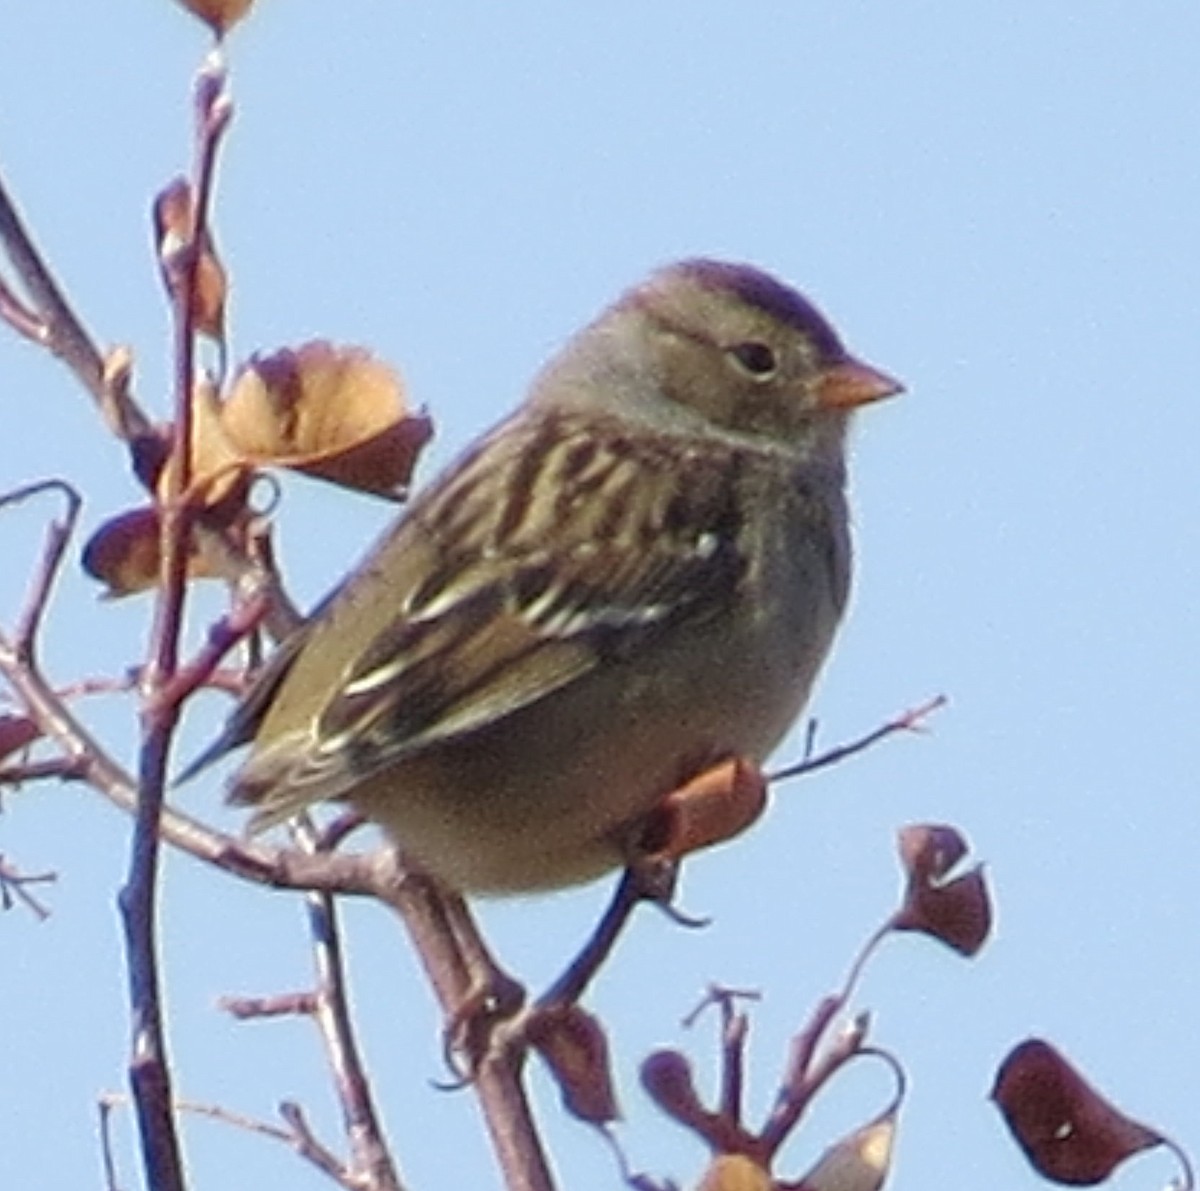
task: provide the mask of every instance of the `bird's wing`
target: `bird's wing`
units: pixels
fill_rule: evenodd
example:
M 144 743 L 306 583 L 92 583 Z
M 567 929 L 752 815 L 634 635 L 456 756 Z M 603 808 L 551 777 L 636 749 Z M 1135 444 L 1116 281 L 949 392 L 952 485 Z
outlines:
M 690 446 L 681 460 L 679 443 L 625 434 L 616 424 L 576 426 L 568 418 L 543 416 L 525 425 L 519 418 L 485 441 L 421 499 L 322 613 L 254 713 L 264 738 L 236 782 L 231 798 L 260 805 L 266 825 L 306 802 L 342 795 L 357 782 L 409 756 L 497 721 L 584 677 L 597 666 L 634 654 L 671 626 L 718 616 L 732 604 L 746 572 L 738 490 L 739 459 L 726 447 Z

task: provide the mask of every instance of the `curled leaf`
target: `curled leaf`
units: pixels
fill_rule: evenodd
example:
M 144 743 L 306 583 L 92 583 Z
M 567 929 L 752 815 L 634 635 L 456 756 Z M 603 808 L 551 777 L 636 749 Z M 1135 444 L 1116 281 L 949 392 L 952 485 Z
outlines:
M 606 1124 L 619 1117 L 607 1039 L 597 1019 L 576 1005 L 556 1005 L 534 1011 L 526 1026 L 526 1038 L 541 1056 L 557 1080 L 565 1107 L 576 1117 L 594 1124 Z
M 1049 1043 L 1031 1038 L 1015 1047 L 1002 1063 L 991 1094 L 1012 1133 L 1035 1169 L 1047 1178 L 1063 1184 L 1086 1185 L 1098 1183 L 1109 1177 L 1118 1165 L 1137 1152 L 1164 1142 L 1162 1135 L 1124 1115 L 1096 1091 Z
M 399 378 L 393 370 L 362 349 L 316 341 L 253 359 L 238 375 L 222 411 L 221 424 L 233 449 L 248 463 L 289 467 L 352 488 L 394 498 L 406 489 L 420 451 L 432 435 L 430 419 L 408 410 Z
M 797 1184 L 780 1184 L 781 1188 L 791 1191 L 880 1191 L 890 1170 L 897 1124 L 896 1109 L 892 1108 L 872 1121 L 849 1134 L 828 1148 L 812 1168 Z
M 992 917 L 990 899 L 981 867 L 976 867 L 957 877 L 949 875 L 969 850 L 965 839 L 954 827 L 923 824 L 906 827 L 899 833 L 899 850 L 907 878 L 904 901 L 891 922 L 893 929 L 921 932 L 934 937 L 965 956 L 978 953 L 990 932 Z
M 691 1064 L 679 1051 L 664 1049 L 653 1053 L 644 1060 L 640 1069 L 640 1077 L 643 1088 L 658 1107 L 676 1122 L 704 1136 L 713 1115 L 703 1105 L 696 1091 Z
M 653 854 L 675 859 L 736 837 L 750 827 L 760 816 L 766 805 L 767 785 L 761 770 L 753 764 L 739 758 L 733 758 L 710 769 L 669 794 L 654 811 L 644 842 L 646 849 Z
M 153 588 L 160 582 L 160 534 L 158 513 L 152 508 L 144 507 L 127 511 L 105 521 L 93 534 L 83 549 L 82 564 L 86 572 L 106 585 L 105 598 L 117 598 Z M 206 558 L 203 551 L 194 549 L 189 559 L 188 572 L 192 577 L 219 577 L 219 569 Z
M 194 218 L 191 186 L 183 177 L 177 177 L 160 192 L 154 203 L 154 220 L 158 256 L 165 285 L 173 298 L 178 299 L 184 284 L 184 265 L 183 250 L 189 246 L 194 234 Z M 223 345 L 225 341 L 225 311 L 228 286 L 226 272 L 214 245 L 210 231 L 206 227 L 198 247 L 189 309 L 194 329 Z

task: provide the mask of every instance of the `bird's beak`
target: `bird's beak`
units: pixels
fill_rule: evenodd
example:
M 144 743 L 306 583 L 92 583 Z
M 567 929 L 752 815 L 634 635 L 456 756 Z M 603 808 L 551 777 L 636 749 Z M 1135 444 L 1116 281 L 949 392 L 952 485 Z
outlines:
M 903 392 L 903 385 L 892 377 L 851 357 L 826 370 L 819 378 L 816 387 L 818 405 L 827 410 L 848 410 Z

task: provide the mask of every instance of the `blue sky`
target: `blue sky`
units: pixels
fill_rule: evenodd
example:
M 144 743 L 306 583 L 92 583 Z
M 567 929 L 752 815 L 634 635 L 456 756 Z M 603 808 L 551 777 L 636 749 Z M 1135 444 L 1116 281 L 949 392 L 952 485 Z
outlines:
M 870 970 L 858 1000 L 911 1075 L 893 1187 L 1038 1187 L 984 1097 L 1002 1054 L 1031 1032 L 1051 1037 L 1132 1113 L 1196 1147 L 1200 910 L 1195 895 L 1200 543 L 1197 267 L 1200 262 L 1200 13 L 1193 4 L 751 2 L 389 5 L 261 4 L 230 47 L 237 114 L 222 165 L 217 230 L 231 272 L 235 356 L 322 336 L 368 345 L 400 367 L 439 427 L 426 474 L 512 405 L 544 356 L 623 287 L 663 260 L 702 253 L 760 262 L 810 293 L 860 355 L 906 381 L 906 396 L 865 412 L 856 435 L 852 488 L 859 559 L 852 610 L 812 707 L 833 743 L 939 691 L 952 699 L 928 736 L 894 741 L 832 772 L 780 790 L 765 821 L 737 844 L 697 860 L 684 876 L 683 905 L 715 920 L 706 932 L 680 932 L 650 913 L 639 921 L 588 1002 L 611 1027 L 628 1121 L 620 1131 L 638 1168 L 689 1181 L 704 1155 L 638 1093 L 635 1062 L 656 1045 L 685 1043 L 708 1071 L 713 1038 L 677 1025 L 709 979 L 765 991 L 755 1019 L 752 1097 L 768 1098 L 788 1040 L 895 898 L 894 830 L 916 819 L 958 823 L 987 863 L 999 910 L 995 940 L 970 965 L 917 938 L 893 939 Z M 150 198 L 187 160 L 188 82 L 205 46 L 203 31 L 169 2 L 43 0 L 0 10 L 0 169 L 97 338 L 135 346 L 139 393 L 153 404 L 167 377 L 166 320 L 148 245 Z M 13 1187 L 98 1185 L 93 1096 L 122 1083 L 125 1031 L 115 894 L 124 870 L 126 823 L 87 791 L 44 787 L 5 796 L 0 850 L 22 866 L 60 872 L 48 924 L 17 912 L 0 919 L 6 957 L 0 1169 Z M 308 976 L 299 902 L 250 890 L 177 857 L 168 865 L 163 936 L 180 1092 L 265 1117 L 282 1097 L 302 1099 L 327 1137 L 337 1133 L 315 1042 L 302 1022 L 233 1025 L 212 1008 L 218 995 L 297 988 Z M 498 1186 L 468 1096 L 437 1093 L 436 1014 L 394 925 L 371 907 L 351 908 L 349 949 L 368 1050 L 402 1166 L 414 1187 Z M 0 333 L 0 487 L 65 474 L 85 489 L 88 526 L 139 498 L 118 451 L 64 371 L 27 344 Z M 314 601 L 387 521 L 386 507 L 309 482 L 292 482 L 282 512 L 283 558 L 296 593 Z M 146 607 L 98 604 L 89 581 L 72 573 L 56 602 L 44 654 L 55 679 L 118 672 L 138 655 Z M 601 889 L 485 908 L 497 946 L 514 969 L 544 982 L 581 937 L 604 896 Z M 281 1147 L 203 1121 L 187 1124 L 194 1187 L 328 1186 Z M 561 1113 L 540 1074 L 534 1079 L 564 1184 L 585 1191 L 618 1185 L 602 1146 Z M 882 1077 L 852 1074 L 789 1152 L 788 1174 L 883 1102 Z M 40 521 L 32 510 L 3 514 L 0 609 L 15 608 Z M 93 700 L 88 715 L 123 756 L 135 738 L 128 707 Z M 213 781 L 186 790 L 185 805 L 232 828 Z M 1162 1185 L 1172 1168 L 1152 1155 L 1116 1185 Z M 190 742 L 211 731 L 222 707 L 212 698 L 188 722 Z

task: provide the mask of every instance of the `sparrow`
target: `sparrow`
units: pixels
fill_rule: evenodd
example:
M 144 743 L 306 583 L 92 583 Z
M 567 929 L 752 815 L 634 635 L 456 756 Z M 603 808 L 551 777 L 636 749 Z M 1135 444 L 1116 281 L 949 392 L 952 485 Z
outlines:
M 851 573 L 845 454 L 848 423 L 857 407 L 902 391 L 897 381 L 852 357 L 823 315 L 801 294 L 753 266 L 697 258 L 665 266 L 617 299 L 543 367 L 522 404 L 422 490 L 356 569 L 274 654 L 204 761 L 248 742 L 251 750 L 230 784 L 229 801 L 254 809 L 247 830 L 258 833 L 322 801 L 347 799 L 398 843 L 407 862 L 458 893 L 521 893 L 581 884 L 628 862 L 640 827 L 665 796 L 710 766 L 735 756 L 761 765 L 804 708 L 845 608 Z

